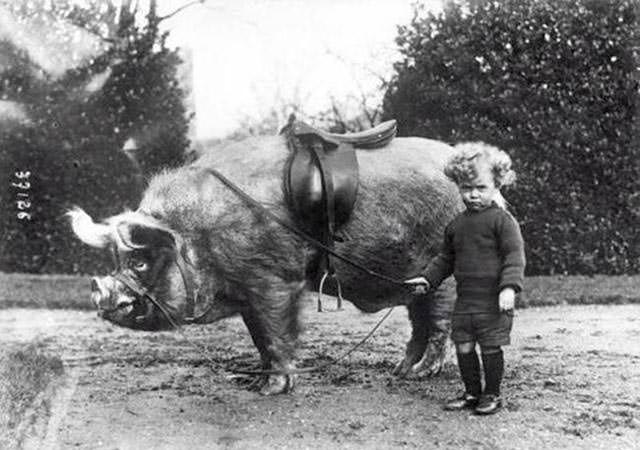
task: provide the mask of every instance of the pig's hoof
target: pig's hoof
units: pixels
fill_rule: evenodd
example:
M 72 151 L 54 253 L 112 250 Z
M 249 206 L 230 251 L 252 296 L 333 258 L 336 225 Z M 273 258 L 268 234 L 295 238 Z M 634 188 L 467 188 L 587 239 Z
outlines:
M 443 362 L 440 360 L 428 361 L 425 357 L 422 360 L 412 366 L 410 372 L 417 376 L 423 376 L 430 377 L 438 375 L 441 371 L 443 367 Z
M 260 395 L 273 395 L 278 394 L 287 393 L 293 390 L 295 382 L 294 375 L 270 375 L 264 385 L 260 390 Z
M 445 356 L 446 356 L 444 352 L 437 353 L 428 349 L 422 358 L 410 368 L 409 372 L 413 375 L 421 377 L 423 376 L 430 377 L 438 375 L 441 372 L 444 365 Z
M 393 375 L 401 377 L 405 377 L 411 367 L 411 365 L 406 363 L 406 359 L 403 359 L 401 362 L 396 365 L 393 371 Z

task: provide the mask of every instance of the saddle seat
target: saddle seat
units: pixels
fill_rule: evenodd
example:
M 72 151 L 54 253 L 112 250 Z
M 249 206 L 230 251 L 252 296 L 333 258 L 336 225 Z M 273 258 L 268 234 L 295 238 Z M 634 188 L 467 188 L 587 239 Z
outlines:
M 296 119 L 293 115 L 281 132 L 285 134 L 291 154 L 285 166 L 285 194 L 290 208 L 301 225 L 310 230 L 325 242 L 332 243 L 335 231 L 348 220 L 356 201 L 358 186 L 358 165 L 355 149 L 372 149 L 382 147 L 391 141 L 397 132 L 396 120 L 392 120 L 384 122 L 375 127 L 361 132 L 344 134 L 331 133 L 318 129 Z
M 327 143 L 337 146 L 343 143 L 349 144 L 358 149 L 371 149 L 383 147 L 393 139 L 397 132 L 397 124 L 396 120 L 388 120 L 372 128 L 358 132 L 341 134 L 327 132 L 309 125 L 303 122 L 299 121 L 294 122 L 292 132 L 298 136 L 305 135 L 316 135 Z

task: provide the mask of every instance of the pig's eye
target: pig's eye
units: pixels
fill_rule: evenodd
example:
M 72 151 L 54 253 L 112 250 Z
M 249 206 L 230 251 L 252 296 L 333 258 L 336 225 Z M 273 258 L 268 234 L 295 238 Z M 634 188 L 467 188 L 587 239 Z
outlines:
M 129 264 L 129 267 L 134 270 L 138 272 L 144 272 L 148 270 L 149 266 L 149 265 L 146 261 L 139 259 L 132 259 Z

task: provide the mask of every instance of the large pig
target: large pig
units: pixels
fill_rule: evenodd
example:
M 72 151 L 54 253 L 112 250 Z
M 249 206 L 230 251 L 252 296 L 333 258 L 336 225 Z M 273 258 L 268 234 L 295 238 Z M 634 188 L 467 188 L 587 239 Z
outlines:
M 318 249 L 246 203 L 207 169 L 215 168 L 269 210 L 293 222 L 284 197 L 283 169 L 290 154 L 283 136 L 251 138 L 210 149 L 189 165 L 162 173 L 152 178 L 137 211 L 121 213 L 97 224 L 80 208 L 69 213 L 75 235 L 90 246 L 116 249 L 120 265 L 115 275 L 92 278 L 92 297 L 104 319 L 126 327 L 148 330 L 166 329 L 184 321 L 186 315 L 195 315 L 197 323 L 210 323 L 239 313 L 242 317 L 259 352 L 263 367 L 269 370 L 260 383 L 261 394 L 285 393 L 294 387 L 294 353 L 300 328 L 298 318 L 301 298 L 306 289 L 313 289 L 317 274 L 313 272 Z M 374 271 L 399 279 L 415 276 L 439 248 L 444 227 L 462 207 L 457 191 L 441 171 L 452 149 L 441 142 L 419 138 L 397 138 L 382 149 L 358 151 L 360 185 L 353 212 L 340 231 L 343 242 L 336 243 L 336 250 Z M 373 312 L 395 305 L 407 305 L 412 332 L 404 357 L 394 371 L 401 376 L 417 372 L 436 375 L 442 366 L 454 291 L 447 285 L 426 296 L 414 296 L 409 289 L 378 279 L 339 260 L 333 260 L 346 299 L 365 312 Z

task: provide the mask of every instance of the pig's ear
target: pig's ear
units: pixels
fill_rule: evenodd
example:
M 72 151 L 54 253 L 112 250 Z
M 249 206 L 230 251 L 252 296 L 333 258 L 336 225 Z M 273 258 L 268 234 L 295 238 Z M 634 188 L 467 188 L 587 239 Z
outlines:
M 105 248 L 113 242 L 112 231 L 111 227 L 105 224 L 99 223 L 95 223 L 91 217 L 80 208 L 75 208 L 67 212 L 66 214 L 70 219 L 72 229 L 75 235 L 83 242 L 93 247 L 100 248 Z
M 127 250 L 142 249 L 148 248 L 155 249 L 166 249 L 175 250 L 176 246 L 176 242 L 174 236 L 166 229 L 147 224 L 127 222 L 120 222 L 116 227 L 119 240 Z

